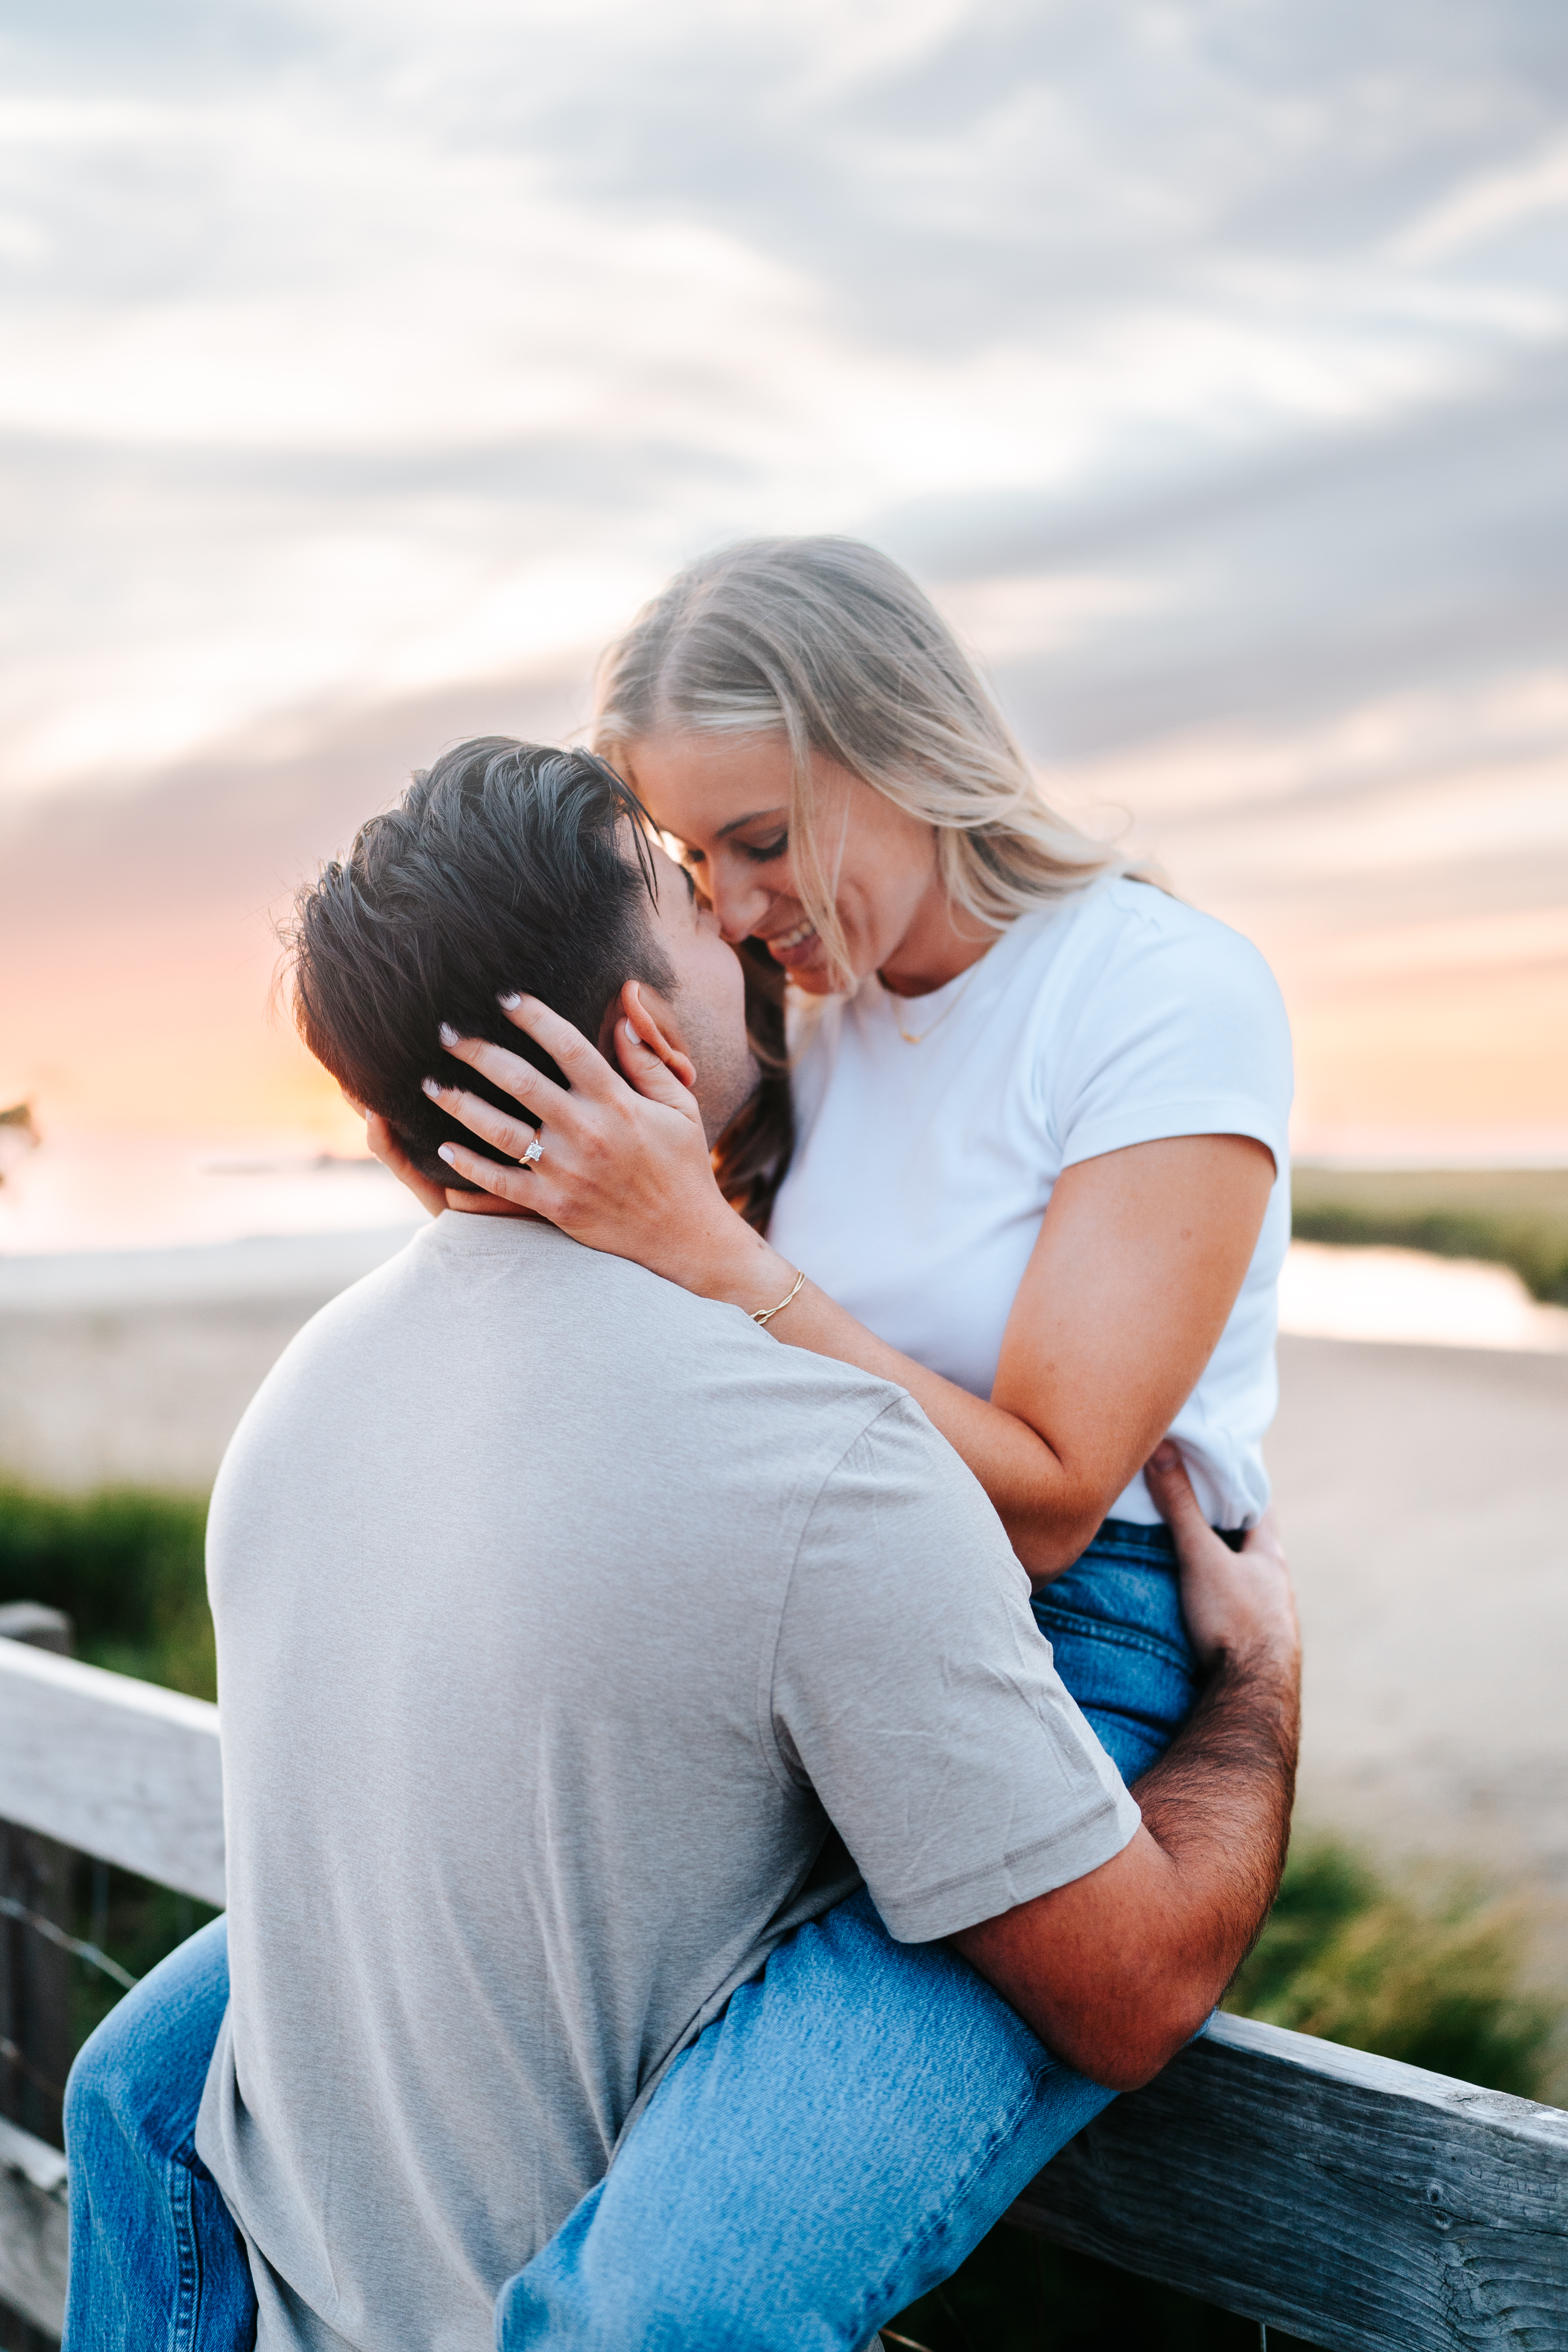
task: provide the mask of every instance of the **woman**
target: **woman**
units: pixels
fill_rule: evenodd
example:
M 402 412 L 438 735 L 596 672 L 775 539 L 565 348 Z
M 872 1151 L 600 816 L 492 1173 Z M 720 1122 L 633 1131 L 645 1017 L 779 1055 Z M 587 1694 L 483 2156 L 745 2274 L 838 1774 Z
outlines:
M 973 667 L 915 583 L 869 548 L 823 540 L 755 541 L 697 563 L 647 608 L 603 667 L 594 739 L 681 855 L 730 937 L 795 989 L 793 1139 L 777 1086 L 710 1163 L 654 1023 L 617 1029 L 616 1052 L 645 1108 L 614 1082 L 568 1095 L 521 1058 L 470 1042 L 450 1046 L 543 1121 L 543 1157 L 519 1170 L 452 1146 L 454 1168 L 484 1189 L 702 1294 L 771 1316 L 773 1336 L 896 1381 L 913 1394 L 984 1486 L 1037 1586 L 1035 1608 L 1066 1679 L 1128 1780 L 1152 1762 L 1191 1703 L 1191 1669 L 1166 1533 L 1141 1468 L 1167 1431 L 1178 1441 L 1209 1521 L 1238 1539 L 1268 1501 L 1259 1443 L 1274 1412 L 1275 1286 L 1289 1234 L 1286 1138 L 1292 1080 L 1288 1024 L 1271 974 L 1247 941 L 1122 867 L 1045 808 L 1024 758 Z M 528 1140 L 480 1097 L 430 1085 L 442 1106 L 502 1149 Z M 542 1044 L 540 1015 L 524 1003 L 510 1017 Z
M 915 585 L 873 551 L 833 540 L 744 546 L 692 568 L 644 614 L 605 667 L 596 733 L 750 961 L 764 1087 L 710 1164 L 679 1063 L 635 992 L 615 1043 L 628 1085 L 575 1043 L 574 1092 L 496 1046 L 446 1040 L 542 1121 L 542 1155 L 510 1171 L 453 1144 L 452 1164 L 490 1193 L 765 1320 L 771 1335 L 887 1376 L 910 1390 L 984 1483 L 1037 1587 L 1035 1606 L 1065 1679 L 1129 1780 L 1155 1760 L 1192 1703 L 1196 1679 L 1178 1603 L 1173 1549 L 1142 1470 L 1167 1429 L 1179 1438 L 1205 1516 L 1237 1540 L 1267 1501 L 1258 1443 L 1272 1412 L 1273 1286 L 1285 1244 L 1289 1039 L 1274 983 L 1250 947 L 1121 867 L 1043 807 L 1021 754 L 964 655 Z M 1030 2176 L 1108 2095 L 1050 2059 L 994 1994 L 941 1948 L 893 1945 L 861 1897 L 779 1948 L 752 2003 L 735 2005 L 669 2073 L 602 2185 L 500 2298 L 501 2345 L 868 2343 L 879 2322 L 949 2272 Z M 72 2144 L 97 2148 L 102 2209 L 167 2252 L 142 2303 L 159 2309 L 200 2266 L 203 2347 L 242 2341 L 248 2282 L 190 2137 L 227 1985 L 219 1928 L 176 1954 L 97 2037 L 72 2080 Z M 827 2231 L 755 2251 L 741 2313 L 731 2260 L 722 2315 L 605 2312 L 603 2281 L 658 2277 L 660 2179 L 700 2162 L 702 2102 L 722 2078 L 726 2103 L 756 2098 L 755 2127 L 725 2134 L 772 2166 L 781 2143 L 841 2179 L 844 2222 L 879 2210 L 873 2173 L 920 2149 L 924 2220 L 899 2248 L 855 2244 L 847 2301 Z M 443 1106 L 519 1159 L 533 1136 L 473 1096 L 431 1082 Z M 105 2290 L 83 2227 L 66 2345 L 89 2346 Z M 515 1023 L 559 1055 L 564 1024 L 525 1000 Z M 783 1076 L 782 979 L 798 990 L 790 1081 Z M 723 2035 L 745 2032 L 745 2063 L 725 2066 Z M 684 2210 L 723 2212 L 721 2182 Z M 833 2098 L 812 2097 L 826 2050 Z M 686 2294 L 704 2265 L 686 2248 Z

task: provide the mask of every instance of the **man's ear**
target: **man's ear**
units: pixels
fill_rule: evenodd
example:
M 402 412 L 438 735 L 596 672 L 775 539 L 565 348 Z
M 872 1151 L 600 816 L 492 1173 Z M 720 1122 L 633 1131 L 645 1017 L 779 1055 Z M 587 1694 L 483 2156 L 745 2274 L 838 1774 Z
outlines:
M 665 1098 L 667 1081 L 660 1078 L 660 1071 L 668 1071 L 686 1096 L 695 1090 L 696 1070 L 689 1056 L 668 1040 L 658 1019 L 644 1000 L 639 982 L 628 980 L 606 1010 L 599 1041 L 600 1050 L 638 1091 L 654 1099 Z M 680 1094 L 668 1097 L 679 1103 Z

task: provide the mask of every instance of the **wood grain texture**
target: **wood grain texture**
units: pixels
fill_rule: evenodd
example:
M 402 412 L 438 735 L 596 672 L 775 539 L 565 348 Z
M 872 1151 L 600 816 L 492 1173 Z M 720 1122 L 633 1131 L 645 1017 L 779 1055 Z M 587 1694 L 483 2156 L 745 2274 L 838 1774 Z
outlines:
M 1054 2240 L 1340 2352 L 1568 2352 L 1568 2114 L 1249 2021 L 1222 2016 L 1150 2086 L 1116 2102 L 1041 2173 L 1007 2218 Z
M 8 1641 L 0 1641 L 0 1816 L 216 1906 L 225 1902 L 222 1789 L 217 1709 L 210 1704 Z
M 58 2150 L 0 2118 L 0 2300 L 47 2334 L 58 2339 L 63 2329 L 68 2246 L 66 2159 Z
M 71 2011 L 72 1961 L 66 1951 L 21 1920 L 9 1916 L 0 1921 L 0 2033 L 8 2048 L 0 2050 L 0 2116 L 49 2143 L 62 2142 L 61 2095 L 75 2045 Z M 0 1893 L 62 1929 L 68 1929 L 74 1856 L 71 1849 L 30 1829 L 0 1819 Z M 27 1601 L 0 1606 L 0 1638 L 67 1657 L 74 1649 L 73 1621 L 60 1611 Z

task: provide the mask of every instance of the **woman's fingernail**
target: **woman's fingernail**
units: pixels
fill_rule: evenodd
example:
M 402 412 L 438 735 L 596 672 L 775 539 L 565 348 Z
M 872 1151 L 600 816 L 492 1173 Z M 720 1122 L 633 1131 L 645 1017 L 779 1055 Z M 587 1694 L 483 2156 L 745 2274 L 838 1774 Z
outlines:
M 624 1022 L 625 1032 L 628 1042 L 635 1045 L 641 1042 L 632 1022 L 628 1019 Z
M 454 1148 L 450 1144 L 443 1143 L 437 1147 L 437 1157 L 449 1165 L 456 1165 L 456 1156 Z
M 441 1044 L 448 1048 L 454 1047 L 460 1042 L 458 1033 L 448 1024 L 443 1021 L 439 1027 L 439 1036 Z
M 502 992 L 497 1000 L 502 1008 L 509 1011 L 516 1009 L 521 1003 L 521 995 L 519 992 Z
M 430 1076 L 426 1076 L 421 1080 L 422 1089 L 430 1098 L 438 1099 L 443 1090 L 439 1083 Z

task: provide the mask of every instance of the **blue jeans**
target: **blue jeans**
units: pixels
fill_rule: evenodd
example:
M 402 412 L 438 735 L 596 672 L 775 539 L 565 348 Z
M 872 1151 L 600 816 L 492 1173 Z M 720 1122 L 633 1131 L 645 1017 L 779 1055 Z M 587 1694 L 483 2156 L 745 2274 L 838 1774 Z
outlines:
M 1035 1592 L 1034 1617 L 1052 1646 L 1057 1670 L 1130 1787 L 1158 1759 L 1188 1714 L 1196 1696 L 1197 1668 L 1181 1611 L 1173 1540 L 1165 1527 L 1111 1520 L 1103 1523 L 1093 1542 L 1074 1566 Z
M 1047 2160 L 1112 2096 L 1054 2059 L 998 1995 L 944 1946 L 896 1944 L 862 1893 L 796 1932 L 672 2067 L 602 2180 L 497 2299 L 496 2345 L 511 2352 L 850 2352 L 955 2269 Z M 221 1919 L 191 1938 L 115 2009 L 80 2053 L 68 2087 L 66 2124 L 71 2178 L 71 2261 L 64 2352 L 240 2352 L 254 2342 L 255 2305 L 243 2244 L 194 2145 L 196 2108 L 228 1993 L 226 1927 Z M 1163 1750 L 1192 1704 L 1196 1678 L 1179 1610 L 1173 1550 L 1166 1531 L 1109 1521 L 1080 1561 L 1035 1601 L 1061 1673 L 1126 1779 L 1136 1779 Z

